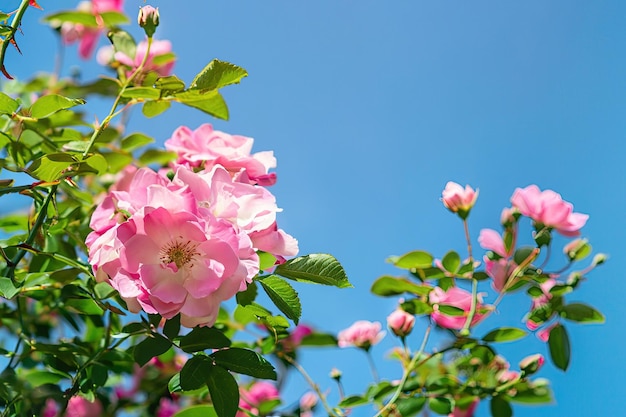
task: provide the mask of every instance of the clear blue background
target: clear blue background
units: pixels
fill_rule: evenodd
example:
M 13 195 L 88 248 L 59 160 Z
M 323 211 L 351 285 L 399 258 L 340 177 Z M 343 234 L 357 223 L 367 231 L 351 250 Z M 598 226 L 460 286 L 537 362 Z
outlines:
M 571 368 L 565 374 L 547 364 L 538 375 L 552 380 L 556 404 L 543 408 L 515 406 L 515 416 L 589 416 L 620 415 L 623 408 L 625 359 L 622 318 L 625 313 L 623 272 L 626 193 L 624 134 L 626 130 L 626 2 L 567 0 L 513 2 L 491 1 L 228 1 L 152 1 L 160 8 L 162 24 L 156 37 L 172 40 L 178 59 L 174 73 L 187 82 L 214 57 L 245 67 L 251 75 L 240 84 L 223 90 L 231 111 L 230 122 L 216 121 L 196 110 L 173 106 L 164 116 L 148 121 L 135 109 L 128 131 L 143 130 L 162 141 L 181 123 L 194 128 L 209 121 L 220 130 L 255 137 L 255 151 L 274 150 L 278 160 L 278 184 L 272 188 L 282 209 L 280 226 L 299 239 L 301 253 L 329 252 L 341 260 L 355 288 L 342 290 L 298 285 L 304 308 L 303 321 L 335 333 L 358 319 L 385 320 L 397 301 L 369 296 L 370 283 L 379 275 L 400 273 L 384 262 L 387 256 L 425 248 L 441 258 L 449 249 L 464 250 L 463 227 L 439 202 L 441 191 L 448 180 L 479 187 L 481 195 L 469 221 L 474 240 L 482 227 L 498 228 L 500 210 L 507 205 L 514 188 L 534 184 L 560 192 L 578 211 L 592 215 L 583 232 L 597 250 L 611 254 L 610 262 L 594 272 L 569 301 L 583 300 L 606 313 L 606 325 L 568 325 L 573 348 Z M 365 357 L 355 350 L 308 350 L 301 356 L 303 364 L 335 402 L 338 394 L 327 374 L 333 366 L 342 369 L 347 393 L 361 393 L 370 379 Z M 52 71 L 58 43 L 50 30 L 35 25 L 44 13 L 29 9 L 18 42 L 24 55 L 10 51 L 7 69 L 19 77 L 27 77 L 37 70 Z M 479 334 L 499 324 L 519 325 L 530 304 L 524 297 L 506 298 L 493 322 L 479 329 Z M 527 353 L 547 353 L 547 346 L 530 336 L 519 344 L 501 344 L 501 351 L 517 368 L 517 361 Z M 373 351 L 382 377 L 396 380 L 401 374 L 398 365 L 384 357 L 397 342 L 389 335 Z M 64 76 L 77 64 L 88 80 L 101 70 L 95 62 L 78 62 L 73 47 L 65 51 Z M 287 383 L 287 394 L 292 400 L 307 390 L 303 379 L 294 373 Z M 46 12 L 74 7 L 75 1 L 40 1 Z M 427 322 L 420 321 L 410 341 L 416 349 Z M 132 17 L 144 1 L 126 0 L 126 9 Z M 104 118 L 104 107 L 90 107 L 93 117 Z M 430 341 L 428 348 L 444 345 L 440 334 Z M 354 409 L 354 416 L 373 415 L 372 409 Z M 13 0 L 4 2 L 5 11 L 19 3 Z M 485 404 L 476 415 L 490 415 Z

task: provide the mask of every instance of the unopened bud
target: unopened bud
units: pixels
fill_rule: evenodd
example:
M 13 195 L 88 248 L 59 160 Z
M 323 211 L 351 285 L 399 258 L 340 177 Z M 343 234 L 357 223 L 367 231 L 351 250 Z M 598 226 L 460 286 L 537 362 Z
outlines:
M 342 376 L 342 372 L 338 369 L 336 368 L 332 368 L 330 373 L 330 377 L 336 380 L 340 380 Z
M 143 28 L 147 36 L 151 39 L 159 24 L 159 15 L 158 8 L 148 5 L 147 5 L 140 8 L 138 16 L 138 22 L 139 26 Z
M 536 354 L 527 357 L 522 360 L 519 365 L 522 372 L 524 376 L 527 376 L 535 373 L 541 368 L 545 361 L 544 357 L 540 354 Z

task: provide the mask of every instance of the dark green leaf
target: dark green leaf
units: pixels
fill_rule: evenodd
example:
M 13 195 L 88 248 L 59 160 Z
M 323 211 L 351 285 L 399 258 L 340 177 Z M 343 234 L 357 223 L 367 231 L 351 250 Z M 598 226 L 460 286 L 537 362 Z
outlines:
M 230 63 L 221 61 L 214 59 L 200 72 L 195 77 L 191 84 L 191 88 L 202 90 L 215 90 L 228 85 L 239 83 L 241 79 L 247 76 L 247 71 L 242 68 Z
M 429 314 L 433 312 L 433 307 L 429 304 L 419 299 L 414 299 L 403 302 L 401 305 L 401 308 L 408 313 L 416 315 Z
M 461 263 L 461 259 L 458 253 L 454 251 L 450 251 L 443 257 L 442 262 L 443 267 L 449 272 L 455 273 L 459 270 Z
M 251 282 L 248 286 L 245 291 L 241 291 L 236 294 L 236 299 L 237 303 L 243 306 L 249 305 L 254 302 L 258 293 L 258 290 L 255 282 Z
M 73 99 L 55 94 L 50 94 L 41 97 L 32 105 L 30 111 L 32 117 L 38 119 L 45 118 L 55 113 L 60 110 L 67 109 L 79 105 L 85 104 L 85 100 L 81 99 Z
M 490 342 L 507 342 L 517 340 L 522 338 L 526 336 L 527 332 L 523 330 L 518 328 L 508 327 L 502 327 L 491 331 L 482 338 L 483 341 Z
M 291 285 L 278 276 L 271 275 L 258 280 L 258 281 L 277 308 L 297 324 L 302 312 L 301 304 L 297 293 Z
M 163 113 L 168 110 L 171 105 L 170 101 L 162 100 L 151 100 L 145 102 L 142 107 L 142 112 L 147 118 L 151 118 Z
M 431 397 L 428 401 L 430 409 L 436 413 L 446 415 L 451 413 L 454 407 L 453 401 L 445 397 Z
M 548 342 L 551 357 L 553 362 L 556 367 L 564 371 L 568 368 L 570 360 L 570 342 L 565 327 L 560 324 L 558 324 L 551 329 Z
M 218 349 L 228 347 L 231 345 L 231 341 L 220 331 L 214 328 L 208 327 L 197 327 L 180 339 L 180 348 L 187 353 L 191 353 L 205 350 L 206 349 Z
M 239 399 L 239 392 L 238 385 L 234 377 L 226 370 L 219 366 L 213 366 L 206 380 L 212 402 L 219 417 L 233 417 L 237 414 Z
M 492 417 L 512 417 L 513 413 L 512 409 L 508 401 L 506 401 L 502 396 L 496 396 L 491 398 L 490 407 Z
M 198 389 L 204 386 L 213 366 L 214 366 L 206 356 L 199 355 L 191 358 L 187 361 L 181 370 L 179 380 L 180 388 L 185 391 L 190 391 Z
M 152 358 L 160 355 L 164 353 L 172 346 L 170 341 L 161 335 L 153 333 L 148 337 L 134 347 L 133 353 L 134 359 L 140 366 L 142 366 L 149 362 Z
M 419 295 L 427 295 L 432 289 L 432 287 L 423 285 L 419 285 L 405 279 L 388 276 L 381 276 L 373 284 L 371 288 L 371 293 L 381 296 L 393 296 L 405 293 L 406 292 Z
M 275 269 L 275 273 L 286 278 L 301 282 L 316 283 L 326 285 L 332 285 L 341 288 L 345 288 L 352 287 L 341 264 L 332 256 L 327 254 L 311 254 L 292 259 L 280 265 Z
M 167 320 L 164 325 L 163 332 L 169 339 L 173 339 L 178 336 L 180 329 L 180 314 L 178 314 L 172 318 Z
M 605 319 L 603 315 L 598 311 L 592 307 L 588 305 L 581 303 L 572 303 L 564 306 L 561 311 L 561 315 L 565 318 L 572 321 L 586 323 L 604 323 Z
M 421 269 L 431 267 L 434 259 L 432 255 L 424 251 L 413 251 L 398 257 L 392 257 L 387 260 L 392 262 L 395 266 L 404 269 Z
M 519 265 L 520 264 L 527 262 L 527 260 L 532 254 L 535 249 L 535 248 L 529 246 L 525 246 L 517 249 L 514 254 L 514 262 Z
M 334 336 L 330 334 L 318 333 L 313 333 L 304 337 L 301 342 L 301 346 L 337 346 L 337 340 Z
M 413 396 L 415 397 L 401 398 L 396 401 L 397 410 L 399 411 L 400 415 L 404 417 L 415 416 L 422 410 L 426 402 L 426 398 L 421 396 Z
M 216 364 L 236 373 L 248 375 L 256 378 L 277 380 L 277 375 L 271 363 L 254 351 L 240 348 L 229 348 L 214 352 L 210 355 Z

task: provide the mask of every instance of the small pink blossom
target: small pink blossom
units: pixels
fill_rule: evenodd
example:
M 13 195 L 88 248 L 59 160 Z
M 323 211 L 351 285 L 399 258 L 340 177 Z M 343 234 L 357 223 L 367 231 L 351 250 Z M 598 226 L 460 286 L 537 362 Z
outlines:
M 479 245 L 484 249 L 489 250 L 504 258 L 512 256 L 514 248 L 512 247 L 507 250 L 503 239 L 500 233 L 492 229 L 485 228 L 481 230 L 478 238 Z
M 278 389 L 271 383 L 263 381 L 257 381 L 248 390 L 240 388 L 240 396 L 239 407 L 243 409 L 251 411 L 253 414 L 257 414 L 259 406 L 264 402 L 278 400 L 280 397 Z M 241 411 L 235 416 L 240 417 L 246 417 L 249 415 Z
M 479 402 L 479 400 L 477 397 L 466 409 L 462 409 L 458 407 L 454 408 L 453 412 L 448 415 L 450 417 L 473 417 Z
M 457 287 L 451 287 L 446 291 L 439 287 L 435 287 L 429 294 L 429 299 L 433 306 L 434 310 L 431 317 L 439 326 L 450 329 L 463 329 L 471 308 L 472 300 L 472 294 L 469 292 Z M 474 316 L 471 323 L 473 325 L 479 322 L 484 316 L 483 312 L 486 308 L 482 303 L 482 294 L 477 294 L 477 303 Z M 439 304 L 452 306 L 463 310 L 465 314 L 457 316 L 446 315 L 439 310 Z
M 159 405 L 156 411 L 156 417 L 171 417 L 179 411 L 181 407 L 174 401 L 172 399 L 164 397 L 160 399 Z
M 90 13 L 94 15 L 99 26 L 97 28 L 93 27 L 87 27 L 81 24 L 76 24 L 67 22 L 63 23 L 60 30 L 62 39 L 64 44 L 71 44 L 75 42 L 79 42 L 79 56 L 83 59 L 88 59 L 92 54 L 100 36 L 104 29 L 104 24 L 100 15 L 102 13 L 111 11 L 118 12 L 123 12 L 123 0 L 94 0 L 90 1 L 81 1 L 76 10 Z
M 478 190 L 474 190 L 468 184 L 464 189 L 460 184 L 453 182 L 448 182 L 445 187 L 442 193 L 442 199 L 444 206 L 453 212 L 459 214 L 461 218 L 465 219 L 476 202 L 478 195 Z
M 522 189 L 518 187 L 511 198 L 512 205 L 516 208 L 525 216 L 529 217 L 536 223 L 548 227 L 553 228 L 564 236 L 576 236 L 580 234 L 579 230 L 584 226 L 589 216 L 585 214 L 578 213 L 574 213 L 572 204 L 563 200 L 559 194 L 551 190 L 542 191 L 535 184 Z
M 165 141 L 165 148 L 178 154 L 178 163 L 194 167 L 202 167 L 209 171 L 214 165 L 220 164 L 229 171 L 238 181 L 267 186 L 276 183 L 276 173 L 269 173 L 269 170 L 276 167 L 276 160 L 271 151 L 251 154 L 254 139 L 238 135 L 232 135 L 216 130 L 209 124 L 204 124 L 193 131 L 187 127 L 181 126 L 174 132 L 171 138 Z
M 536 333 L 537 338 L 543 342 L 548 342 L 551 330 L 558 325 L 558 323 L 554 323 L 540 330 Z
M 352 346 L 364 349 L 368 349 L 372 346 L 380 342 L 385 335 L 385 331 L 381 331 L 381 324 L 378 322 L 373 322 L 362 320 L 354 323 L 348 328 L 341 331 L 338 335 L 338 346 L 343 348 Z
M 509 279 L 517 266 L 512 260 L 503 259 L 491 260 L 485 256 L 483 260 L 485 264 L 485 272 L 493 279 L 492 284 L 493 289 L 499 292 L 503 291 Z
M 521 370 L 527 375 L 532 374 L 536 372 L 542 367 L 545 362 L 543 355 L 539 354 L 535 354 L 526 357 L 521 361 L 519 365 Z
M 42 417 L 56 417 L 58 412 L 59 412 L 59 407 L 57 403 L 52 399 L 48 398 L 45 403 L 44 407 L 42 411 Z
M 317 405 L 318 399 L 317 395 L 313 392 L 312 391 L 308 391 L 303 395 L 302 396 L 299 401 L 299 404 L 301 411 L 310 411 Z
M 286 351 L 292 351 L 299 347 L 305 337 L 313 333 L 313 329 L 309 326 L 304 324 L 299 324 L 289 336 L 279 342 Z
M 387 317 L 387 324 L 394 334 L 400 337 L 404 337 L 411 333 L 415 323 L 415 315 L 409 313 L 400 308 L 398 308 Z
M 69 399 L 68 405 L 64 417 L 101 417 L 103 410 L 102 406 L 99 400 L 96 399 L 93 403 L 83 397 L 79 396 L 75 396 Z
M 174 64 L 174 59 L 170 59 L 163 63 L 155 63 L 155 58 L 162 56 L 172 54 L 172 45 L 170 41 L 166 40 L 153 40 L 149 51 L 147 60 L 143 68 L 143 73 L 153 71 L 162 76 L 167 76 L 171 74 Z M 143 40 L 137 45 L 136 52 L 134 57 L 130 57 L 122 52 L 115 52 L 114 56 L 114 60 L 127 67 L 126 76 L 128 77 L 139 67 L 145 56 L 148 46 L 148 40 Z

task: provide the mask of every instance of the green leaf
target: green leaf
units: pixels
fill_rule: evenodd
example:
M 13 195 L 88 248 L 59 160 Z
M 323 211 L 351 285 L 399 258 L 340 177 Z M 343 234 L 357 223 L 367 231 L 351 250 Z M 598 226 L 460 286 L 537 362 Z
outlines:
M 568 368 L 570 360 L 570 354 L 571 352 L 569 339 L 565 327 L 560 324 L 558 324 L 551 329 L 548 342 L 551 358 L 556 367 L 564 371 Z
M 527 260 L 532 254 L 535 249 L 535 248 L 529 246 L 525 246 L 517 249 L 514 254 L 513 259 L 514 257 L 514 262 L 519 265 L 525 262 L 527 262 Z
M 33 161 L 26 170 L 31 175 L 39 180 L 48 181 L 55 181 L 61 177 L 65 170 L 77 162 L 76 158 L 70 154 L 64 153 L 51 153 Z
M 19 103 L 4 93 L 0 92 L 0 114 L 7 114 L 12 115 L 19 107 Z
M 187 90 L 173 95 L 171 99 L 186 105 L 200 110 L 219 119 L 228 120 L 229 116 L 228 108 L 223 98 L 219 92 L 213 90 L 203 93 L 198 90 Z
M 417 315 L 430 314 L 433 312 L 433 307 L 429 304 L 419 299 L 412 299 L 401 303 L 401 308 L 407 312 L 411 314 Z
M 15 295 L 19 293 L 20 289 L 15 287 L 12 280 L 7 277 L 0 277 L 0 296 L 1 296 L 7 299 L 12 299 Z
M 101 17 L 106 27 L 110 27 L 122 25 L 129 24 L 130 22 L 128 18 L 125 14 L 114 11 L 108 11 L 100 13 L 100 17 Z
M 69 376 L 54 372 L 50 371 L 36 370 L 30 370 L 21 375 L 28 383 L 32 388 L 35 388 L 45 384 L 56 384 L 61 381 L 65 379 L 69 379 Z
M 241 79 L 247 76 L 248 74 L 246 70 L 233 64 L 215 59 L 214 59 L 201 71 L 196 75 L 191 84 L 191 88 L 203 90 L 215 90 L 228 85 L 239 83 Z
M 352 287 L 341 264 L 332 256 L 327 254 L 312 254 L 292 259 L 278 266 L 275 270 L 275 274 L 300 282 L 316 283 L 326 285 L 332 285 L 341 288 L 347 288 Z
M 451 413 L 454 407 L 453 401 L 445 397 L 431 397 L 428 401 L 430 409 L 436 413 L 446 415 Z
M 442 265 L 448 272 L 455 273 L 459 270 L 461 264 L 461 260 L 460 256 L 457 252 L 453 251 L 449 251 L 442 260 Z
M 212 406 L 206 405 L 197 405 L 185 408 L 177 412 L 171 417 L 219 417 L 215 410 Z
M 423 296 L 429 294 L 433 287 L 419 285 L 405 279 L 388 276 L 381 276 L 373 284 L 370 291 L 374 294 L 381 296 L 393 296 L 405 293 L 406 292 Z
M 396 267 L 404 269 L 422 269 L 427 268 L 432 266 L 433 259 L 434 259 L 432 255 L 424 251 L 413 251 L 403 255 L 399 257 L 391 257 L 387 260 L 396 266 Z
M 38 119 L 45 118 L 61 110 L 71 108 L 75 106 L 84 104 L 87 102 L 82 99 L 73 99 L 55 94 L 51 94 L 40 97 L 31 107 L 30 112 L 32 117 Z
M 261 285 L 269 297 L 279 310 L 285 314 L 289 319 L 293 320 L 297 325 L 302 312 L 302 309 L 298 294 L 291 285 L 281 278 L 275 275 L 271 275 L 258 280 Z
M 127 32 L 121 29 L 116 29 L 108 32 L 108 37 L 110 41 L 113 45 L 115 52 L 120 52 L 122 53 L 131 59 L 134 59 L 136 54 L 136 43 L 132 36 Z
M 490 408 L 492 417 L 513 417 L 513 412 L 509 402 L 500 396 L 496 396 L 491 398 L 490 404 Z
M 605 317 L 598 311 L 592 307 L 588 305 L 581 303 L 571 303 L 564 306 L 561 310 L 561 315 L 565 318 L 572 321 L 586 323 L 605 323 Z
M 170 75 L 172 76 L 160 77 L 155 81 L 154 86 L 156 88 L 163 90 L 163 94 L 167 95 L 183 91 L 185 88 L 185 83 L 174 75 Z
M 219 349 L 231 346 L 231 341 L 220 331 L 214 328 L 208 327 L 197 327 L 180 339 L 180 348 L 187 353 L 191 353 L 205 350 L 206 349 Z
M 257 253 L 259 257 L 260 262 L 259 266 L 260 270 L 265 270 L 273 267 L 276 263 L 276 257 L 268 252 L 258 251 Z
M 517 340 L 522 338 L 526 336 L 527 332 L 523 330 L 518 328 L 508 327 L 502 327 L 491 331 L 482 338 L 483 341 L 490 342 L 507 342 Z
M 418 396 L 413 396 L 415 397 L 399 398 L 396 402 L 396 406 L 400 416 L 416 416 L 423 408 L 426 402 L 426 397 Z
M 141 147 L 155 142 L 154 138 L 141 133 L 134 133 L 124 138 L 121 142 L 121 149 L 125 151 L 129 151 L 129 152 Z
M 176 159 L 177 155 L 175 152 L 172 152 L 155 149 L 147 149 L 138 158 L 140 163 L 144 165 L 155 164 L 164 165 Z
M 132 164 L 134 160 L 132 155 L 122 152 L 115 151 L 111 152 L 104 152 L 101 154 L 106 160 L 108 164 L 109 168 L 109 172 L 114 173 L 118 173 L 127 166 Z
M 198 355 L 199 356 L 194 356 L 187 361 L 181 370 L 179 380 L 180 388 L 185 391 L 190 391 L 198 389 L 204 386 L 213 366 L 214 366 L 206 356 Z
M 167 320 L 164 325 L 163 332 L 168 339 L 173 339 L 178 336 L 180 329 L 180 314 L 178 314 L 172 318 Z
M 465 310 L 462 309 L 458 307 L 451 305 L 442 304 L 438 304 L 438 311 L 441 313 L 445 315 L 452 316 L 461 316 L 465 315 Z
M 75 10 L 73 11 L 64 11 L 52 14 L 45 17 L 43 20 L 60 26 L 64 22 L 76 24 L 80 24 L 88 27 L 97 28 L 98 24 L 95 17 L 92 13 Z
M 77 172 L 93 172 L 99 175 L 105 174 L 108 169 L 108 163 L 106 159 L 102 155 L 98 154 L 93 154 L 88 157 L 81 162 Z
M 223 417 L 234 417 L 238 411 L 239 395 L 238 385 L 234 377 L 226 370 L 219 366 L 213 366 L 206 380 L 211 399 L 218 416 Z
M 69 298 L 64 303 L 68 310 L 73 311 L 79 314 L 94 315 L 100 315 L 103 313 L 103 309 L 91 298 Z
M 318 333 L 317 332 L 308 335 L 303 338 L 300 344 L 302 346 L 337 346 L 337 340 L 335 336 L 330 334 Z
M 357 395 L 353 395 L 344 398 L 341 400 L 338 406 L 342 408 L 351 408 L 355 407 L 369 404 L 369 400 L 366 398 L 362 396 Z
M 161 98 L 161 91 L 152 87 L 132 87 L 127 89 L 122 93 L 122 97 L 127 98 L 136 99 L 153 100 L 157 100 Z
M 153 333 L 148 337 L 134 347 L 133 354 L 135 362 L 142 366 L 149 362 L 151 359 L 164 353 L 172 346 L 171 342 L 160 334 Z
M 163 113 L 164 112 L 169 109 L 171 105 L 170 101 L 164 100 L 151 100 L 145 102 L 142 107 L 142 112 L 147 118 L 151 118 Z
M 236 299 L 237 303 L 243 306 L 248 305 L 254 302 L 258 293 L 258 291 L 255 281 L 247 285 L 246 290 L 238 292 L 236 295 Z
M 255 378 L 277 380 L 277 375 L 273 365 L 256 352 L 246 349 L 233 347 L 228 349 L 219 350 L 209 355 L 214 360 L 215 364 L 219 365 L 233 372 L 251 376 Z

